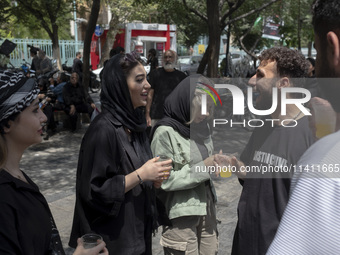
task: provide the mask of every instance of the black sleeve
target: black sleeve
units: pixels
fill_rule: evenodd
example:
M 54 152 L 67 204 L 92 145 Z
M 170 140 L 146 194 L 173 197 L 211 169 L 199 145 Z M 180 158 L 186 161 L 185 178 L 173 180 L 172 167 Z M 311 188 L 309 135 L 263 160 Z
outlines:
M 13 208 L 7 204 L 0 204 L 0 227 L 0 254 L 24 254 L 22 253 L 26 252 L 21 250 L 20 242 L 18 238 L 18 235 L 16 223 L 16 218 L 15 214 L 16 214 Z
M 82 199 L 86 204 L 96 210 L 108 215 L 117 216 L 121 205 L 125 198 L 125 177 L 120 170 L 120 156 L 117 147 L 118 147 L 117 134 L 112 126 L 107 123 L 102 123 L 98 125 L 99 128 L 89 133 L 85 136 L 81 147 L 77 173 L 77 181 L 79 185 L 79 192 Z
M 72 105 L 72 99 L 70 95 L 69 96 L 68 85 L 67 83 L 63 88 L 63 96 L 65 105 L 69 106 Z
M 31 68 L 30 69 L 35 71 L 36 69 L 35 65 L 34 64 L 34 60 L 32 60 Z

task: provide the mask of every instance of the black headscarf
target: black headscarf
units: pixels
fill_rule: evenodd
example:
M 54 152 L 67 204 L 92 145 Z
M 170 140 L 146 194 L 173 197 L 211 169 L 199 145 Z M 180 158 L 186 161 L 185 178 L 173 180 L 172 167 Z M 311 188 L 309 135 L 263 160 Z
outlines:
M 145 131 L 147 127 L 143 110 L 139 108 L 134 109 L 131 99 L 126 76 L 121 66 L 124 62 L 131 67 L 130 71 L 141 62 L 139 62 L 140 57 L 137 53 L 131 52 L 133 53 L 122 54 L 118 54 L 112 57 L 106 64 L 103 72 L 102 89 L 100 97 L 103 111 L 109 111 L 115 119 L 119 121 L 122 125 L 131 131 L 132 145 L 136 153 L 140 160 L 142 165 L 152 157 L 152 153 L 147 135 Z M 145 199 L 146 219 L 146 223 L 145 236 L 151 236 L 151 233 L 156 230 L 158 226 L 157 219 L 156 198 L 152 182 L 147 181 L 142 184 L 142 187 L 146 193 Z M 146 254 L 151 254 L 151 243 L 147 243 L 146 248 Z
M 195 123 L 187 124 L 190 120 L 191 104 L 195 95 L 195 91 L 200 79 L 204 77 L 198 74 L 187 77 L 178 84 L 178 85 L 168 97 L 166 98 L 164 106 L 164 116 L 161 120 L 157 122 L 155 126 L 151 132 L 151 140 L 157 128 L 162 125 L 171 127 L 178 132 L 184 137 L 190 139 L 190 134 L 192 139 L 196 141 L 196 143 L 203 144 L 203 140 L 208 137 L 210 133 L 207 121 L 205 120 L 199 123 Z
M 133 146 L 138 156 L 141 160 L 144 163 L 152 157 L 152 155 L 148 140 L 145 131 L 147 127 L 144 114 L 141 108 L 134 109 L 131 99 L 126 79 L 127 79 L 121 66 L 122 61 L 128 61 L 131 66 L 136 66 L 140 63 L 136 54 L 119 54 L 111 58 L 106 65 L 104 69 L 102 84 L 102 89 L 100 97 L 101 101 L 101 105 L 104 111 L 106 110 L 110 112 L 113 116 L 116 119 L 125 127 L 131 131 L 132 140 Z

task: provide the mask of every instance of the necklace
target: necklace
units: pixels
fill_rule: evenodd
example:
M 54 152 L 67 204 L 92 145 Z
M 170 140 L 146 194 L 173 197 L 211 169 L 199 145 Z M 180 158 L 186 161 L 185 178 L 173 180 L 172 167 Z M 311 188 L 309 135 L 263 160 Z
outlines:
M 19 179 L 23 181 L 26 181 L 24 180 L 26 179 L 19 174 L 14 174 L 6 168 L 4 167 L 2 168 L 5 170 L 14 177 Z

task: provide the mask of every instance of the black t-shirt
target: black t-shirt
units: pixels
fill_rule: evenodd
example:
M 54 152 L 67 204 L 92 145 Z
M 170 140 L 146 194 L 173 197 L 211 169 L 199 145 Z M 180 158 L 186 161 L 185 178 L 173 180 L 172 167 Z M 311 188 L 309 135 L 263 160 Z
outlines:
M 239 181 L 244 184 L 238 207 L 238 223 L 235 231 L 233 245 L 232 254 L 252 255 L 265 254 L 271 243 L 274 237 L 283 213 L 289 198 L 290 183 L 293 172 L 293 167 L 298 161 L 301 156 L 314 141 L 312 133 L 309 128 L 308 117 L 304 117 L 299 120 L 296 127 L 271 126 L 271 122 L 266 121 L 263 127 L 255 129 L 247 145 L 240 158 L 245 165 L 254 169 L 252 173 L 248 167 L 247 178 L 243 181 Z M 264 174 L 255 171 L 259 169 L 270 171 L 269 166 L 272 167 L 274 174 L 268 172 Z M 279 173 L 274 173 L 281 166 Z M 290 171 L 282 174 L 283 170 Z
M 148 60 L 148 64 L 150 64 L 150 71 L 151 71 L 155 70 L 158 66 L 158 58 L 156 57 L 153 58 Z
M 159 68 L 154 70 L 150 73 L 149 80 L 151 87 L 154 91 L 153 99 L 150 111 L 150 117 L 153 119 L 161 119 L 163 116 L 163 106 L 166 98 L 174 89 L 186 76 L 183 72 L 176 70 L 172 72 L 168 72 L 163 69 L 165 68 Z
M 72 71 L 73 72 L 75 72 L 79 75 L 83 74 L 82 73 L 82 61 L 80 60 L 81 59 L 75 58 L 73 62 Z

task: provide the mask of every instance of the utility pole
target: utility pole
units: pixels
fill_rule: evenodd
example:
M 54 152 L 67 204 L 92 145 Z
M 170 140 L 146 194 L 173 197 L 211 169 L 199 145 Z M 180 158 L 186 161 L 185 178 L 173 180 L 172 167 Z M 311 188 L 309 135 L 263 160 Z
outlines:
M 75 42 L 75 51 L 78 52 L 78 38 L 77 25 L 77 21 L 76 6 L 76 0 L 73 0 L 74 11 L 73 16 L 74 14 L 74 26 Z

